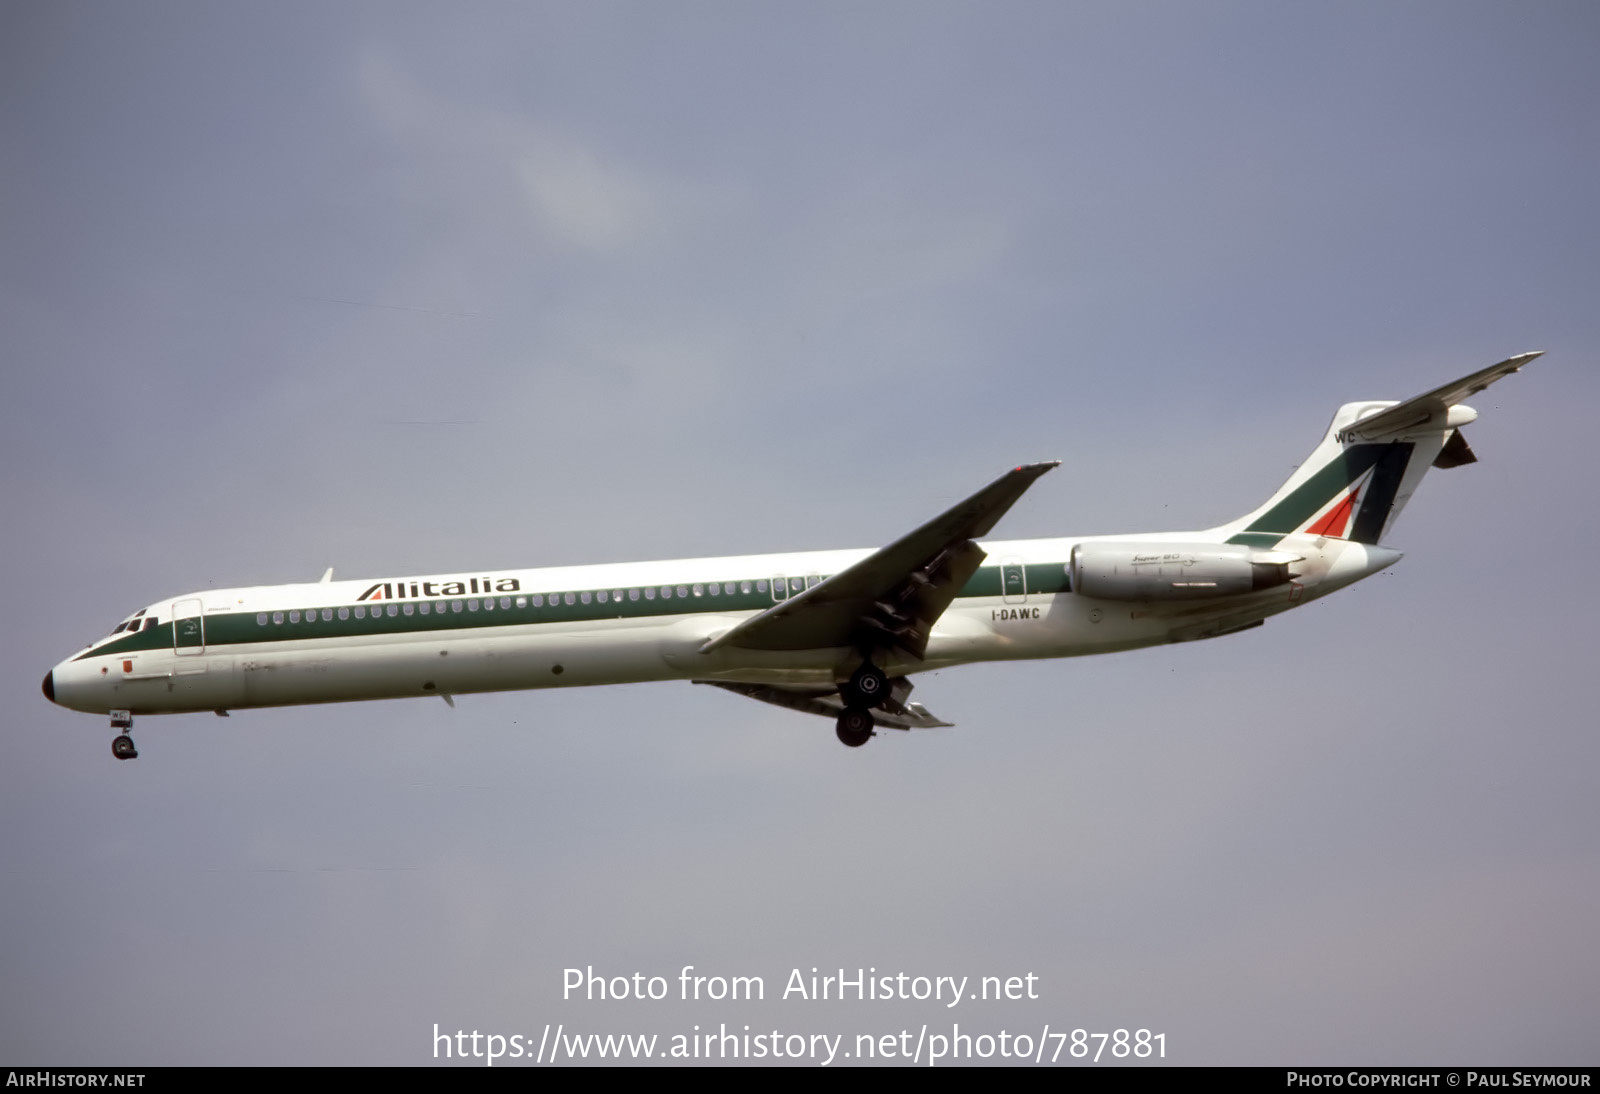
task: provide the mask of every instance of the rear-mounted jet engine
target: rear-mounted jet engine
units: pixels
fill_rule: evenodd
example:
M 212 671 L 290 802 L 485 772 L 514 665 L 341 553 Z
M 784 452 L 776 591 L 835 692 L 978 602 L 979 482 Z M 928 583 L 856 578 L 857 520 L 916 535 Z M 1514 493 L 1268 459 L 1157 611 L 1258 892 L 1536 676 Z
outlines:
M 1114 600 L 1176 600 L 1237 595 L 1288 584 L 1295 576 L 1290 565 L 1302 560 L 1300 555 L 1231 544 L 1109 541 L 1080 544 L 1073 549 L 1070 561 L 1072 589 L 1083 596 Z

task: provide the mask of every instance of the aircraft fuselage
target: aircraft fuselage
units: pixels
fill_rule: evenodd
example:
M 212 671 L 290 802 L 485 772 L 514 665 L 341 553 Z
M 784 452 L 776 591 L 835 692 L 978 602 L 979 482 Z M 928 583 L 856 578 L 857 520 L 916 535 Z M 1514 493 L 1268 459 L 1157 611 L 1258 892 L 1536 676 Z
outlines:
M 135 627 L 104 638 L 53 668 L 45 688 L 57 704 L 82 712 L 156 714 L 555 687 L 690 679 L 810 687 L 834 687 L 860 658 L 852 647 L 758 651 L 729 646 L 701 652 L 706 641 L 872 554 L 857 550 L 331 582 L 198 591 L 151 604 L 134 618 Z M 1142 647 L 1238 629 L 1328 593 L 1392 564 L 1397 551 L 1322 537 L 1295 537 L 1290 546 L 1304 558 L 1292 582 L 1259 592 L 1199 601 L 1153 602 L 1104 600 L 1072 592 L 1069 566 L 1072 548 L 1096 540 L 1055 539 L 981 543 L 988 557 L 936 623 L 922 659 L 890 654 L 880 665 L 891 677 L 977 661 L 1076 656 Z M 1193 539 L 1172 534 L 1132 537 L 1145 544 Z
M 985 538 L 1009 509 L 1054 463 L 1021 464 L 936 517 L 878 550 L 852 550 L 340 581 L 228 589 L 189 593 L 150 605 L 47 674 L 42 689 L 51 701 L 75 710 L 109 714 L 114 729 L 127 731 L 136 715 L 332 702 L 668 680 L 693 680 L 797 711 L 835 718 L 840 741 L 859 747 L 879 729 L 949 726 L 909 699 L 913 673 L 978 661 L 1080 656 L 1232 634 L 1382 570 L 1401 557 L 1381 542 L 1427 471 L 1476 461 L 1460 430 L 1478 417 L 1462 402 L 1540 355 L 1526 352 L 1403 402 L 1349 402 L 1338 409 L 1319 444 L 1265 504 L 1209 531 L 994 542 Z M 121 731 L 112 748 L 119 760 L 137 757 L 131 736 Z

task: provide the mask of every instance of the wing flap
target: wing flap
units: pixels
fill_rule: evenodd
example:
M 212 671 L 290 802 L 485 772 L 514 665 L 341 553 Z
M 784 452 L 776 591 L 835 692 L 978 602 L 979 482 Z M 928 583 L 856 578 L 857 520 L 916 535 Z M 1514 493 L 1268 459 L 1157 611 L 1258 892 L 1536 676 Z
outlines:
M 697 680 L 693 683 L 718 687 L 731 692 L 784 708 L 836 719 L 843 709 L 843 703 L 838 692 L 711 680 Z M 954 724 L 940 720 L 919 703 L 907 702 L 894 711 L 879 709 L 872 712 L 874 723 L 881 727 L 900 729 L 915 729 L 949 727 Z

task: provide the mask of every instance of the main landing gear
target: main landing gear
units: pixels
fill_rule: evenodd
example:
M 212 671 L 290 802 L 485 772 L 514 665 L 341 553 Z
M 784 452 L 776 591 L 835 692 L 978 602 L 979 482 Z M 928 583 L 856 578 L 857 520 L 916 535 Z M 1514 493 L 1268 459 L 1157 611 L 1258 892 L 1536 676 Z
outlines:
M 129 760 L 138 758 L 138 752 L 131 736 L 133 721 L 131 712 L 126 710 L 112 710 L 110 716 L 112 729 L 120 731 L 112 743 L 113 756 L 119 760 Z
M 886 674 L 869 660 L 864 661 L 852 676 L 839 690 L 844 707 L 836 723 L 836 734 L 841 743 L 852 748 L 860 747 L 873 736 L 874 720 L 870 710 L 881 705 L 890 695 L 890 686 Z
M 853 707 L 869 710 L 881 704 L 889 695 L 889 682 L 885 673 L 869 660 L 863 662 L 850 679 L 839 691 L 847 709 Z
M 841 743 L 849 747 L 855 748 L 865 744 L 873 735 L 874 721 L 870 711 L 857 707 L 846 707 L 839 716 L 836 725 L 836 734 Z

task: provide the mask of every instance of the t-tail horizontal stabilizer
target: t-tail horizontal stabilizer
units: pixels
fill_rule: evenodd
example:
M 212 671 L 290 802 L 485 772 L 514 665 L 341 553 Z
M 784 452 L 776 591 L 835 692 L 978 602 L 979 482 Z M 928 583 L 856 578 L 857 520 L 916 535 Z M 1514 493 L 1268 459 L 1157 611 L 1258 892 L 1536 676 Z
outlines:
M 1476 420 L 1477 412 L 1461 402 L 1542 355 L 1538 351 L 1518 355 L 1402 402 L 1350 402 L 1339 408 L 1320 445 L 1264 505 L 1242 518 L 1218 529 L 1231 544 L 1273 548 L 1289 535 L 1302 534 L 1376 544 L 1382 542 L 1429 467 L 1451 468 L 1477 461 L 1460 428 Z
M 1520 354 L 1421 395 L 1359 418 L 1345 430 L 1352 437 L 1368 441 L 1397 439 L 1407 434 L 1440 430 L 1449 426 L 1450 409 L 1502 378 L 1520 370 L 1526 364 L 1542 355 L 1543 350 Z

